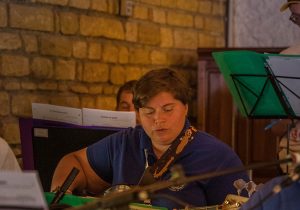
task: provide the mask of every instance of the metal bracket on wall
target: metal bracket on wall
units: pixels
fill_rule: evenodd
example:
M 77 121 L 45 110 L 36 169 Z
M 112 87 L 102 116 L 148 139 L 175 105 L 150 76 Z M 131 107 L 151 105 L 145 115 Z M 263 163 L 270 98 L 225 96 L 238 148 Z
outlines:
M 131 0 L 119 0 L 119 14 L 120 16 L 131 17 L 133 14 L 133 1 Z

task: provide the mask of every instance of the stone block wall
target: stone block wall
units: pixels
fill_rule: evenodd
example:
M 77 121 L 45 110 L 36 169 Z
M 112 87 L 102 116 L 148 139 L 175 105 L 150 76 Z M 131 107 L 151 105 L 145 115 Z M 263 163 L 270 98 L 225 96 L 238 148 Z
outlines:
M 192 86 L 196 87 L 197 47 L 224 47 L 224 20 L 226 0 L 132 0 L 132 16 L 128 17 L 120 15 L 119 8 L 120 0 L 0 0 L 0 7 L 0 136 L 4 137 L 11 145 L 20 148 L 20 137 L 18 123 L 18 117 L 31 117 L 31 103 L 35 102 L 74 107 L 84 107 L 114 110 L 115 106 L 115 95 L 120 85 L 129 80 L 138 78 L 150 69 L 165 67 L 171 67 L 183 71 L 189 79 Z M 190 109 L 190 116 L 196 116 L 196 102 L 192 102 Z

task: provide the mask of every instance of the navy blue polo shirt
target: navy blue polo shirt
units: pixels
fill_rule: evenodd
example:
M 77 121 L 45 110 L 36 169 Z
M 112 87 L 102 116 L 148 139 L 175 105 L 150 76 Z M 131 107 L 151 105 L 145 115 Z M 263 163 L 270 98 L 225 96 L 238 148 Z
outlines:
M 128 128 L 105 138 L 92 145 L 87 148 L 87 155 L 89 163 L 96 173 L 105 181 L 114 185 L 122 184 L 133 185 L 137 185 L 145 169 L 146 163 L 146 159 L 145 150 L 147 154 L 148 165 L 152 165 L 157 159 L 153 151 L 151 141 L 140 125 L 135 128 Z M 230 168 L 241 167 L 242 163 L 238 157 L 230 147 L 207 133 L 198 131 L 196 132 L 192 141 L 188 143 L 184 150 L 182 151 L 173 164 L 179 164 L 182 166 L 186 176 L 193 176 L 205 173 L 219 171 Z M 167 207 L 169 209 L 183 207 L 174 201 L 179 199 L 194 206 L 204 206 L 221 204 L 224 200 L 227 194 L 236 194 L 236 190 L 233 186 L 233 182 L 238 179 L 248 180 L 246 173 L 242 172 L 209 179 L 197 181 L 181 186 L 173 187 L 156 192 L 154 196 L 158 198 L 151 201 L 153 205 Z M 175 200 L 173 200 L 163 198 L 162 194 L 175 197 Z M 166 180 L 170 178 L 169 170 L 161 179 Z M 182 132 L 183 133 L 190 125 L 188 119 Z

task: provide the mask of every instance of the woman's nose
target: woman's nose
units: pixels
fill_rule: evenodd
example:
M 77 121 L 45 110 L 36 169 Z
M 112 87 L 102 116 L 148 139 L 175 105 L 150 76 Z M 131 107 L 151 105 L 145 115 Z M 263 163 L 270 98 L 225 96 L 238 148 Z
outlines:
M 154 115 L 154 122 L 156 125 L 160 124 L 164 122 L 164 118 L 163 113 L 161 110 L 157 110 Z
M 161 117 L 161 110 L 157 109 L 155 112 L 153 117 L 154 121 L 158 121 Z

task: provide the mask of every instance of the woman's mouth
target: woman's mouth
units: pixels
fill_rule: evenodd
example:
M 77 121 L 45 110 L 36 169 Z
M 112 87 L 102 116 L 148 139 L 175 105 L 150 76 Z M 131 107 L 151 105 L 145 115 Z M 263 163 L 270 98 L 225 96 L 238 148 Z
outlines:
M 167 131 L 167 129 L 163 128 L 154 128 L 153 131 L 159 133 L 161 133 Z

